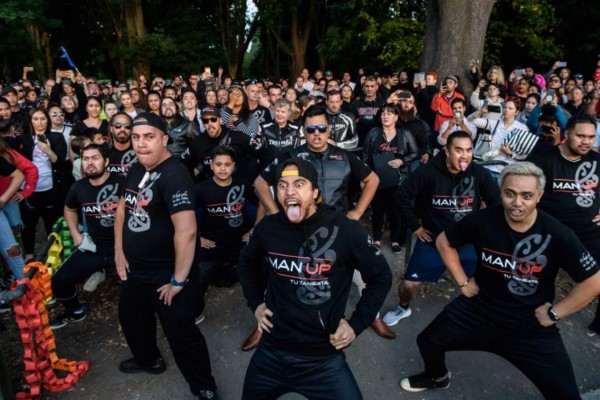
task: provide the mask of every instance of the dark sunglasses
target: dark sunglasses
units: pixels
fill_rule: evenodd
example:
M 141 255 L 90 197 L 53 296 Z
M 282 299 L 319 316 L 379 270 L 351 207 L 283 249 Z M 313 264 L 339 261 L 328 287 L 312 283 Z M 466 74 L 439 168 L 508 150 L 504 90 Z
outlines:
M 22 89 L 17 89 L 16 91 L 20 93 L 24 92 L 26 90 Z
M 126 129 L 130 129 L 132 128 L 132 124 L 130 123 L 113 123 L 112 126 L 118 129 L 122 128 L 123 126 Z
M 310 125 L 305 128 L 307 134 L 315 134 L 318 129 L 319 133 L 325 133 L 327 130 L 327 125 Z
M 202 118 L 202 121 L 204 124 L 208 124 L 206 123 L 210 122 L 214 123 L 218 121 L 218 117 L 205 117 L 207 118 Z

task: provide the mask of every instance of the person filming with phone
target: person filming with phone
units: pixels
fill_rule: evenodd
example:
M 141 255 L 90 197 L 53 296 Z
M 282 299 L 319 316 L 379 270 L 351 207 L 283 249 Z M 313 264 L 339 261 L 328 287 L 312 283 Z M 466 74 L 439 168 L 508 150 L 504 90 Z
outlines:
M 456 131 L 463 131 L 471 134 L 471 137 L 474 142 L 477 135 L 477 129 L 465 116 L 466 107 L 465 100 L 461 98 L 457 98 L 452 101 L 451 105 L 453 112 L 453 118 L 443 122 L 440 128 L 438 138 L 438 142 L 441 146 L 445 146 L 449 135 Z
M 464 96 L 456 91 L 458 84 L 458 77 L 451 75 L 446 77 L 442 85 L 439 93 L 433 99 L 431 103 L 431 108 L 436 114 L 434 129 L 436 135 L 441 131 L 441 127 L 444 122 L 456 117 L 456 116 L 452 108 L 452 102 L 457 98 L 464 100 Z

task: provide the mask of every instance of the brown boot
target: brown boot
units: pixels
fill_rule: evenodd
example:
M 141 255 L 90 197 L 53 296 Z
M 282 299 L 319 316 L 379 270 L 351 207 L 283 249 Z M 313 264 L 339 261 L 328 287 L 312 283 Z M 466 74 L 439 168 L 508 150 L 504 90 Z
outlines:
M 248 337 L 245 341 L 242 346 L 242 350 L 245 351 L 249 351 L 255 349 L 259 344 L 262 337 L 262 332 L 256 328 Z
M 394 339 L 396 336 L 395 332 L 394 332 L 385 324 L 381 318 L 377 318 L 371 325 L 371 326 L 379 336 L 389 339 Z

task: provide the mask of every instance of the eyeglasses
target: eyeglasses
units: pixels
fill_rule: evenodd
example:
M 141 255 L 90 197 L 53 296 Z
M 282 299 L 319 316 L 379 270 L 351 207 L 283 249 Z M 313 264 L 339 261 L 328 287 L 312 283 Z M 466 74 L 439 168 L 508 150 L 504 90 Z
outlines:
M 558 79 L 551 79 L 550 82 L 560 82 L 560 80 Z
M 202 118 L 202 122 L 205 124 L 209 123 L 210 122 L 214 123 L 218 121 L 218 117 L 205 117 L 207 118 Z
M 118 129 L 122 128 L 122 127 L 126 129 L 130 129 L 132 128 L 132 124 L 130 123 L 113 123 L 112 126 Z
M 305 128 L 307 134 L 315 134 L 318 129 L 319 134 L 320 133 L 325 133 L 327 130 L 327 125 L 310 125 Z
M 62 112 L 54 112 L 49 114 L 51 118 L 52 117 L 64 117 L 65 114 Z

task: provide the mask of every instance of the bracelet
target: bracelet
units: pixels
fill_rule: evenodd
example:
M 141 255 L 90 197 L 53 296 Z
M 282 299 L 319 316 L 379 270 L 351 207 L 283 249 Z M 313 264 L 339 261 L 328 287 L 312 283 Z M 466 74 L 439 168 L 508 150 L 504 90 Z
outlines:
M 174 273 L 171 278 L 170 284 L 173 286 L 179 287 L 183 287 L 189 280 L 189 279 L 184 280 L 183 282 L 179 282 L 175 280 Z
M 466 282 L 464 284 L 460 285 L 459 284 L 459 288 L 462 288 L 468 285 L 470 281 L 470 278 L 467 278 Z

